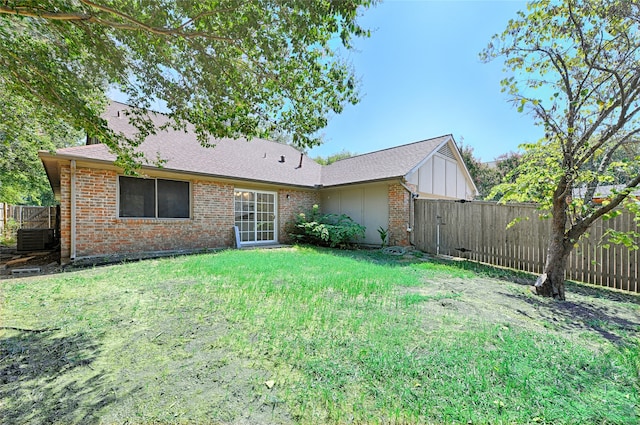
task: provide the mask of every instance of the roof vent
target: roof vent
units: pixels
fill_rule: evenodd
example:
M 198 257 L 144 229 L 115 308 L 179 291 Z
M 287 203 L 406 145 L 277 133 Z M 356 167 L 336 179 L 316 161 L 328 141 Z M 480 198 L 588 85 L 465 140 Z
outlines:
M 447 143 L 438 150 L 437 152 L 442 155 L 452 159 L 456 159 L 453 153 L 450 148 L 448 143 Z
M 279 162 L 282 163 L 286 162 L 285 161 L 285 157 L 283 154 L 280 158 Z

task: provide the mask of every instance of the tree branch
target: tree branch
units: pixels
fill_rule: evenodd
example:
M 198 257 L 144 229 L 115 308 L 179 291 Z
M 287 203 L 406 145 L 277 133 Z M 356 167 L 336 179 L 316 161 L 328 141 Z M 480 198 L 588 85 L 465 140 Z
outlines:
M 60 21 L 77 21 L 94 23 L 120 30 L 142 30 L 156 35 L 167 36 L 175 36 L 188 39 L 193 38 L 203 38 L 214 40 L 229 42 L 233 42 L 237 40 L 227 37 L 217 36 L 205 31 L 185 31 L 185 24 L 175 27 L 162 27 L 152 26 L 147 24 L 113 8 L 95 3 L 88 0 L 79 0 L 84 4 L 95 9 L 116 16 L 129 23 L 122 23 L 101 18 L 93 14 L 80 12 L 72 13 L 54 12 L 30 7 L 22 6 L 14 7 L 0 6 L 0 14 L 4 14 Z M 215 12 L 203 12 L 190 20 L 194 21 Z
M 592 197 L 594 196 L 599 184 L 597 177 L 603 175 L 607 168 L 611 163 L 613 159 L 613 156 L 618 149 L 625 144 L 630 143 L 628 140 L 640 132 L 640 128 L 627 134 L 611 147 L 605 154 L 596 172 L 597 174 L 588 186 L 583 199 L 592 208 L 596 207 Z
M 51 12 L 30 7 L 22 6 L 12 7 L 0 6 L 0 14 L 4 14 L 22 16 L 36 18 L 41 18 L 49 20 L 70 21 L 76 21 L 80 20 L 85 21 L 89 21 L 93 18 L 91 15 L 83 13 L 73 13 Z
M 594 123 L 583 134 L 580 141 L 581 145 L 587 146 L 595 131 L 601 126 L 605 119 L 609 117 L 618 106 L 622 108 L 618 117 L 617 122 L 613 125 L 609 126 L 599 139 L 599 141 L 591 146 L 579 160 L 575 163 L 579 166 L 583 165 L 599 149 L 612 137 L 621 129 L 640 111 L 640 106 L 629 113 L 626 113 L 630 105 L 622 105 L 620 99 L 613 103 L 613 104 L 601 111 L 600 115 Z M 638 88 L 638 81 L 633 83 L 634 87 L 634 98 L 640 95 Z
M 633 189 L 637 187 L 640 183 L 640 175 L 638 175 L 628 183 L 623 190 L 612 198 L 609 203 L 593 211 L 594 212 L 578 222 L 569 229 L 566 234 L 569 239 L 577 241 L 582 234 L 597 220 L 620 205 L 629 195 Z

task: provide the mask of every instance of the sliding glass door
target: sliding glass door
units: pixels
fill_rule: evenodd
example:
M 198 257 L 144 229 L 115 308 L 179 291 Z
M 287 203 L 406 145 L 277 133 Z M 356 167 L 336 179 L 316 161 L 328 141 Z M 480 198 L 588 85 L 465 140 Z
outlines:
M 277 214 L 276 193 L 240 189 L 236 189 L 234 194 L 235 202 L 235 225 L 238 227 L 240 239 L 241 244 L 262 243 L 274 243 L 277 241 L 276 222 Z

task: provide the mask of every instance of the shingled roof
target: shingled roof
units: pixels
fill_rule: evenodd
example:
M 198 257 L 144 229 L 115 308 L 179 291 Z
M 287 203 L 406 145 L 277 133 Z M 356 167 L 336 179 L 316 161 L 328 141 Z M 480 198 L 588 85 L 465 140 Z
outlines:
M 337 161 L 323 168 L 322 173 L 322 186 L 331 186 L 404 177 L 417 167 L 430 155 L 453 137 L 449 135 L 439 137 L 356 156 Z
M 208 176 L 282 184 L 294 186 L 313 187 L 321 182 L 321 165 L 303 155 L 300 167 L 301 152 L 290 146 L 260 139 L 245 140 L 221 139 L 214 140 L 215 148 L 204 147 L 197 141 L 193 132 L 187 133 L 182 131 L 166 130 L 150 136 L 138 148 L 150 162 L 159 158 L 166 161 L 163 165 L 163 170 Z M 112 163 L 116 158 L 103 143 L 59 149 L 54 156 L 61 159 L 90 160 Z M 136 131 L 123 112 L 129 106 L 116 102 L 112 102 L 103 116 L 108 120 L 110 126 L 114 131 L 131 137 Z M 157 127 L 167 122 L 167 116 L 152 112 L 151 117 Z M 43 151 L 40 156 L 45 163 L 52 158 Z
M 291 146 L 260 139 L 245 140 L 219 139 L 213 140 L 214 148 L 201 146 L 192 132 L 168 130 L 149 136 L 139 148 L 150 161 L 160 158 L 164 160 L 163 170 L 205 176 L 305 187 L 326 187 L 371 181 L 378 181 L 404 177 L 422 164 L 425 159 L 453 137 L 448 135 L 365 154 L 341 160 L 327 166 L 322 166 Z M 112 163 L 116 158 L 103 143 L 59 149 L 55 154 L 39 152 L 52 184 L 58 178 L 55 164 L 60 160 L 83 160 Z M 129 106 L 113 101 L 104 115 L 113 130 L 130 136 L 136 131 L 124 112 Z M 166 122 L 167 117 L 159 113 L 151 113 L 151 118 L 157 127 Z M 302 163 L 299 167 L 302 154 Z

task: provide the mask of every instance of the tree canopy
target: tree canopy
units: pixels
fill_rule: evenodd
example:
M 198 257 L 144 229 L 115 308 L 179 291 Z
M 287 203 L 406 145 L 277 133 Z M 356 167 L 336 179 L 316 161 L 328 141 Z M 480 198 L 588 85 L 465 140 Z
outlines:
M 195 132 L 202 144 L 208 144 L 211 137 L 266 137 L 273 130 L 291 134 L 295 145 L 308 148 L 319 142 L 314 133 L 326 125 L 328 113 L 340 113 L 346 104 L 358 102 L 357 81 L 349 64 L 338 55 L 339 45 L 350 49 L 353 37 L 369 35 L 357 22 L 359 12 L 372 4 L 372 0 L 313 1 L 309 0 L 206 0 L 195 2 L 172 1 L 154 2 L 67 0 L 1 2 L 0 6 L 0 102 L 25 104 L 25 110 L 47 111 L 27 118 L 39 121 L 45 128 L 55 123 L 63 123 L 105 143 L 119 156 L 120 165 L 134 167 L 139 159 L 132 150 L 150 133 L 161 130 L 153 128 L 145 113 L 156 100 L 165 104 L 172 128 Z M 125 139 L 112 132 L 99 116 L 105 105 L 108 89 L 125 93 L 135 112 L 129 117 L 139 130 L 137 138 Z
M 520 111 L 528 111 L 545 130 L 545 137 L 541 140 L 524 146 L 525 154 L 512 182 L 501 185 L 504 201 L 537 201 L 552 218 L 552 231 L 544 273 L 539 280 L 536 289 L 539 293 L 564 299 L 564 274 L 567 259 L 576 242 L 595 221 L 619 213 L 618 206 L 625 206 L 638 213 L 636 198 L 628 196 L 640 182 L 640 156 L 637 148 L 640 131 L 640 4 L 625 0 L 539 0 L 528 3 L 526 12 L 520 12 L 517 18 L 510 21 L 505 31 L 495 37 L 483 54 L 485 59 L 503 58 L 508 76 L 501 82 Z M 593 199 L 602 185 L 617 185 L 611 197 L 602 204 Z M 632 245 L 635 232 L 625 235 L 612 233 L 612 238 Z
M 499 155 L 491 164 L 482 161 L 474 155 L 474 151 L 473 147 L 460 143 L 459 150 L 462 158 L 478 190 L 478 199 L 491 199 L 496 200 L 500 198 L 500 194 L 492 192 L 494 187 L 498 186 L 502 182 L 511 177 L 512 172 L 517 166 L 521 156 L 519 153 L 511 152 Z
M 73 129 L 70 125 L 59 119 L 51 118 L 47 109 L 39 108 L 17 97 L 12 98 L 10 102 L 0 95 L 0 109 L 2 116 L 0 123 L 0 201 L 12 204 L 53 205 L 54 201 L 52 191 L 41 163 L 38 156 L 38 150 L 46 150 L 53 151 L 58 148 L 70 146 L 82 141 L 82 133 Z
M 357 155 L 357 154 L 344 149 L 342 151 L 329 155 L 326 157 L 318 156 L 313 158 L 313 160 L 322 165 L 329 165 L 335 162 L 340 160 L 349 158 Z

